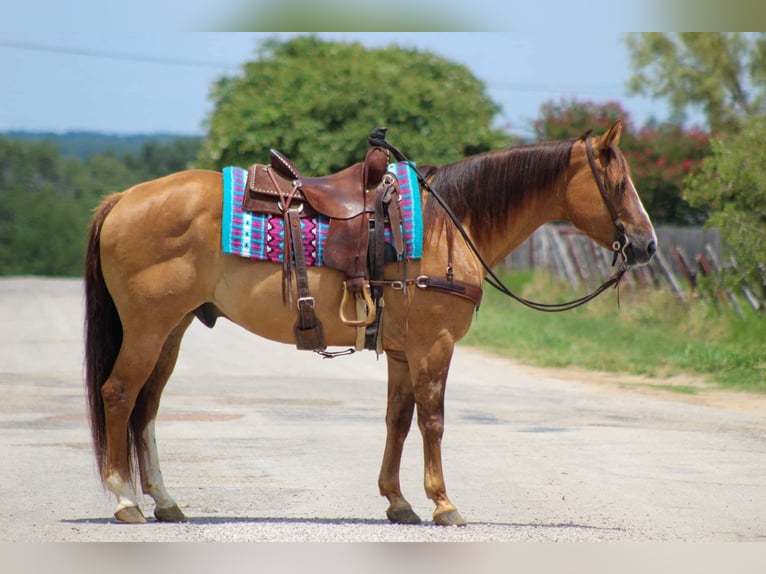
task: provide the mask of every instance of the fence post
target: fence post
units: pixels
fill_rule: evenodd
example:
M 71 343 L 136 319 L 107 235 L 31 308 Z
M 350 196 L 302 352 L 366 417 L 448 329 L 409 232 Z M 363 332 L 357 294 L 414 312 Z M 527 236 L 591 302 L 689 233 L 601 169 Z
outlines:
M 674 294 L 681 302 L 686 303 L 686 298 L 671 269 L 661 252 L 659 250 L 653 255 L 663 275 L 668 282 Z

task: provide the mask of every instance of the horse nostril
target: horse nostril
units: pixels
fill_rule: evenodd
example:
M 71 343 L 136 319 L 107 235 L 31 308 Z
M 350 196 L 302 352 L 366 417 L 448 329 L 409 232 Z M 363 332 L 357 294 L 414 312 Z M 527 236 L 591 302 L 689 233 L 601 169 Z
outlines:
M 656 252 L 657 248 L 656 242 L 652 240 L 648 243 L 647 248 L 647 252 L 649 256 L 651 256 Z

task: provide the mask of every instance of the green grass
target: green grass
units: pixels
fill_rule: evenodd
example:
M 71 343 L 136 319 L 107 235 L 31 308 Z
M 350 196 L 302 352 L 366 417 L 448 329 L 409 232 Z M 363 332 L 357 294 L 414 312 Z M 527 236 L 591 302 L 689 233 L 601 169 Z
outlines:
M 482 306 L 463 344 L 484 348 L 529 364 L 552 367 L 578 366 L 585 369 L 643 375 L 660 378 L 684 374 L 700 375 L 724 388 L 761 393 L 766 393 L 766 316 L 749 313 L 744 320 L 702 301 L 694 301 L 687 306 L 679 304 L 669 291 L 648 289 L 635 290 L 621 289 L 621 309 L 617 308 L 615 292 L 609 291 L 596 300 L 579 309 L 560 313 L 543 313 L 526 308 L 486 285 Z M 574 296 L 570 290 L 542 274 L 515 274 L 506 278 L 515 292 L 544 302 L 561 301 Z

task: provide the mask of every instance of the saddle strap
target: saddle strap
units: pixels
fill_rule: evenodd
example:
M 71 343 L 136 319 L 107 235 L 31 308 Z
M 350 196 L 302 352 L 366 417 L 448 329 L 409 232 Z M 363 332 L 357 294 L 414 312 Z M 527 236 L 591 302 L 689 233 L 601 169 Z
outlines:
M 315 300 L 310 294 L 309 288 L 307 267 L 305 259 L 299 214 L 298 210 L 288 210 L 286 213 L 292 245 L 292 252 L 295 262 L 295 270 L 298 295 L 297 305 L 298 309 L 298 316 L 294 328 L 294 333 L 296 340 L 296 345 L 299 350 L 323 351 L 327 347 L 324 340 L 322 323 L 317 317 L 315 311 Z
M 430 289 L 459 296 L 472 302 L 477 309 L 480 307 L 483 293 L 481 286 L 477 286 L 463 281 L 452 279 L 444 279 L 427 276 L 419 276 L 413 283 L 419 288 L 426 289 Z
M 407 285 L 413 285 L 420 289 L 428 290 L 428 289 L 459 296 L 472 302 L 478 310 L 482 301 L 483 291 L 480 285 L 476 285 L 455 279 L 444 279 L 425 275 L 421 275 L 414 279 L 400 280 L 384 280 L 380 281 L 370 280 L 370 285 L 374 287 L 389 287 L 398 290 L 405 290 Z

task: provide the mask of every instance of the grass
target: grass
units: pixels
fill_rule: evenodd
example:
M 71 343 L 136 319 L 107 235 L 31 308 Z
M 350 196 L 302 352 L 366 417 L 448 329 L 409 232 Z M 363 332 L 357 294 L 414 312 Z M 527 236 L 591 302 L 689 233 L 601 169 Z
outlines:
M 687 306 L 678 303 L 669 291 L 649 289 L 621 290 L 619 310 L 613 290 L 577 310 L 549 314 L 528 309 L 486 285 L 481 309 L 463 343 L 484 348 L 532 365 L 552 367 L 574 366 L 592 370 L 643 375 L 660 379 L 676 375 L 691 374 L 704 377 L 722 388 L 766 394 L 766 317 L 751 312 L 743 319 L 703 301 L 694 301 Z M 571 290 L 543 274 L 524 273 L 505 276 L 511 289 L 527 297 L 547 302 L 564 300 L 573 296 Z

